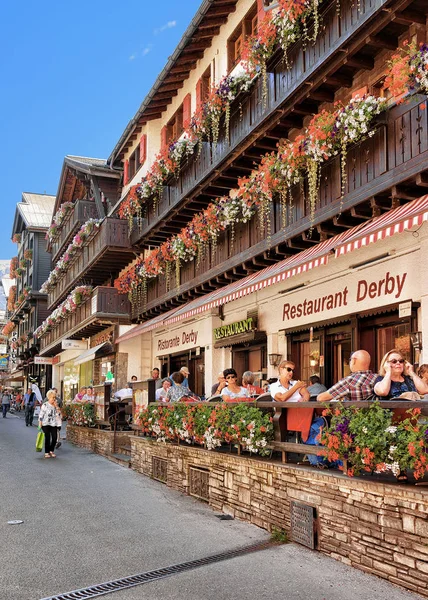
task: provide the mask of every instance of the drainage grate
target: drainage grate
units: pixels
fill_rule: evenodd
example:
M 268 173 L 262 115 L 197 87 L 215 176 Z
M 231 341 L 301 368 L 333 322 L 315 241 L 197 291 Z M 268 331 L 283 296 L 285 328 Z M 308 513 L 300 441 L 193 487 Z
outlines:
M 272 546 L 271 542 L 263 542 L 216 554 L 202 559 L 194 560 L 164 568 L 100 584 L 45 598 L 41 600 L 86 600 L 147 583 L 203 566 L 229 559 L 242 555 L 263 550 Z
M 167 481 L 167 470 L 168 464 L 167 460 L 160 458 L 161 457 L 152 456 L 152 478 L 161 482 L 166 483 Z
M 291 540 L 312 549 L 315 549 L 315 538 L 316 512 L 314 507 L 296 502 L 292 501 L 290 506 L 291 532 Z
M 209 501 L 209 471 L 205 469 L 190 466 L 189 471 L 189 476 L 190 482 L 189 491 L 190 495 L 205 501 Z

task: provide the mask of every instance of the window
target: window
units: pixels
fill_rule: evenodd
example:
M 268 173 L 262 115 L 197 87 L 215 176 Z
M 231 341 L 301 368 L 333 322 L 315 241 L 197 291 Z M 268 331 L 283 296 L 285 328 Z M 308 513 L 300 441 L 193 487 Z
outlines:
M 384 89 L 384 84 L 386 76 L 384 76 L 381 78 L 372 85 L 370 91 L 373 96 L 377 98 L 382 98 L 389 99 L 391 96 L 389 89 Z
M 181 105 L 167 125 L 167 142 L 168 144 L 178 139 L 183 131 L 183 106 Z
M 227 44 L 228 58 L 228 70 L 229 72 L 238 64 L 241 59 L 243 45 L 246 37 L 256 34 L 258 21 L 257 12 L 257 5 L 255 3 L 235 30 L 228 40 Z
M 130 157 L 129 162 L 128 181 L 132 179 L 140 167 L 140 144 L 138 144 L 136 149 L 132 154 Z

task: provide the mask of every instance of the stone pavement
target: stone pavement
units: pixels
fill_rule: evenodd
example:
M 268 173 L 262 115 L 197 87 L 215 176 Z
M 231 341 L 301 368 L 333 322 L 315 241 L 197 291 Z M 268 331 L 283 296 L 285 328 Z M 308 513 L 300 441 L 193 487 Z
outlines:
M 26 428 L 22 419 L 9 414 L 7 419 L 0 419 L 0 450 L 1 464 L 0 487 L 0 600 L 37 600 L 47 596 L 130 575 L 157 569 L 268 539 L 270 535 L 257 527 L 234 520 L 220 520 L 208 506 L 96 455 L 63 442 L 56 459 L 43 459 L 43 455 L 35 452 L 36 427 Z M 227 599 L 244 600 L 255 598 L 278 600 L 332 600 L 348 598 L 359 600 L 408 600 L 419 598 L 377 578 L 357 571 L 292 543 L 229 560 L 107 596 L 113 600 L 154 599 Z M 11 519 L 23 519 L 22 525 L 7 525 Z

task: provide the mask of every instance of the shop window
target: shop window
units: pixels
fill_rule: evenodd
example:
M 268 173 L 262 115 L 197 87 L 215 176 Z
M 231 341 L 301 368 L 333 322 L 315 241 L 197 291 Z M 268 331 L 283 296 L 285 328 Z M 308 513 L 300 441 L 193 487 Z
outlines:
M 376 337 L 377 355 L 379 362 L 386 353 L 394 348 L 398 350 L 403 357 L 410 362 L 412 362 L 411 349 L 411 341 L 410 336 L 411 328 L 410 323 L 404 323 L 387 327 L 379 328 L 376 333 Z
M 80 387 L 84 386 L 86 387 L 93 384 L 93 364 L 92 360 L 87 362 L 80 365 L 80 372 L 79 383 Z
M 101 366 L 101 378 L 102 382 L 108 381 L 110 380 L 111 382 L 111 378 L 110 373 L 113 377 L 113 381 L 114 380 L 115 372 L 115 364 L 113 359 L 102 359 Z
M 228 71 L 230 72 L 239 62 L 241 60 L 243 44 L 246 37 L 257 34 L 257 6 L 255 2 L 251 8 L 229 38 L 227 42 L 228 62 Z

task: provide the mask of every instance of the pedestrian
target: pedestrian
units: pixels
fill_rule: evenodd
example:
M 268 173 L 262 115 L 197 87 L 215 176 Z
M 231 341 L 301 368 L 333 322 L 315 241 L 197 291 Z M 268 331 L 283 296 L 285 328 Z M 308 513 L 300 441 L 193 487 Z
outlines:
M 1 405 L 2 403 L 2 412 L 3 418 L 6 418 L 7 413 L 10 409 L 11 400 L 11 396 L 7 389 L 8 388 L 6 388 L 3 393 L 2 398 Z
M 55 446 L 56 450 L 57 449 L 62 445 L 61 438 L 62 419 L 62 415 L 61 408 L 58 401 L 58 396 L 56 395 L 56 391 L 54 387 L 52 391 L 55 391 L 56 398 L 55 399 L 56 416 L 57 436 L 57 442 Z
M 39 416 L 39 425 L 42 429 L 45 435 L 45 453 L 44 458 L 55 458 L 54 450 L 56 445 L 58 429 L 57 423 L 56 394 L 52 389 L 47 392 L 47 401 L 42 405 Z
M 27 390 L 27 392 L 24 396 L 25 418 L 25 422 L 26 426 L 33 426 L 33 421 L 36 402 L 36 395 L 33 391 Z
M 51 389 L 55 392 L 56 400 L 57 403 L 59 408 L 62 408 L 62 403 L 63 403 L 61 398 L 59 394 L 58 393 L 58 389 L 55 387 Z

